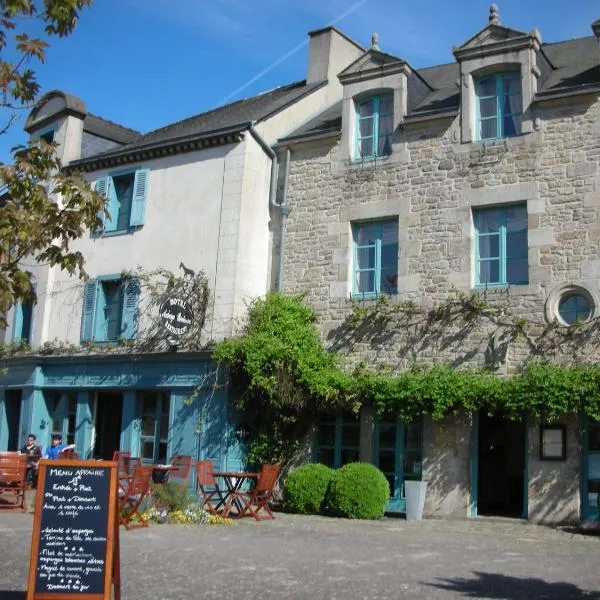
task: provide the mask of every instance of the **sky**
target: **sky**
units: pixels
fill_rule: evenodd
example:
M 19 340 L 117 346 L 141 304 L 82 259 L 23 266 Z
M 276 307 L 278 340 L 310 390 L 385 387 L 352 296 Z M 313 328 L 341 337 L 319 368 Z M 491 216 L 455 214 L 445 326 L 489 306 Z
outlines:
M 378 32 L 381 50 L 401 57 L 417 68 L 453 62 L 452 47 L 463 43 L 487 24 L 490 0 L 258 0 L 95 0 L 93 6 L 83 12 L 77 28 L 70 37 L 51 39 L 45 65 L 32 62 L 43 92 L 59 89 L 81 97 L 90 112 L 131 128 L 145 132 L 233 101 L 306 78 L 308 32 L 332 24 L 366 47 L 370 45 L 371 33 Z M 600 2 L 594 0 L 499 0 L 498 5 L 502 24 L 524 31 L 538 27 L 545 43 L 592 35 L 590 24 L 600 17 Z M 19 122 L 0 138 L 0 161 L 10 160 L 10 148 L 27 140 L 23 127 L 26 117 L 24 112 Z M 36 33 L 36 24 L 28 23 L 30 33 Z M 9 114 L 1 114 L 0 121 L 7 122 Z

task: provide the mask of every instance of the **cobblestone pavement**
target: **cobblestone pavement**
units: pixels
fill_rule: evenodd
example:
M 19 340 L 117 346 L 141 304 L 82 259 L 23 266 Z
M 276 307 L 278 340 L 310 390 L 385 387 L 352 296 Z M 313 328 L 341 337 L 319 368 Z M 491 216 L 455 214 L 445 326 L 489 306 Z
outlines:
M 447 599 L 464 598 L 487 599 L 600 600 L 600 535 L 586 535 L 509 520 L 482 519 L 459 521 L 427 520 L 416 524 L 399 519 L 365 522 L 278 514 L 275 521 L 256 522 L 248 519 L 226 526 L 193 526 L 156 525 L 147 529 L 121 532 L 123 600 L 174 599 L 340 599 Z M 0 513 L 0 600 L 24 600 L 25 594 L 33 515 Z

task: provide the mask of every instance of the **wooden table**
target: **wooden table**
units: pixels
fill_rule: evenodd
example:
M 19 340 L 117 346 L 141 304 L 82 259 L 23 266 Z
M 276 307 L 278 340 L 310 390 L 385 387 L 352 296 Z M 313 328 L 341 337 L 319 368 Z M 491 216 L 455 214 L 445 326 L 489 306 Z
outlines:
M 236 507 L 237 513 L 230 516 L 234 518 L 241 515 L 244 507 L 242 502 L 237 495 L 243 484 L 247 481 L 258 478 L 259 473 L 243 472 L 214 472 L 213 476 L 223 479 L 226 487 L 224 491 L 225 498 L 223 516 L 229 516 L 232 506 Z

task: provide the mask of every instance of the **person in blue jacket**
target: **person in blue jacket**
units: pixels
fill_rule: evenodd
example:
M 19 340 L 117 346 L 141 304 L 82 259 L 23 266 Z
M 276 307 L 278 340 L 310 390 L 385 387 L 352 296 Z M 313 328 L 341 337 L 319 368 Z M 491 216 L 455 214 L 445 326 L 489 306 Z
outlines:
M 50 459 L 58 459 L 60 452 L 65 448 L 65 444 L 62 441 L 62 435 L 58 434 L 52 434 L 51 445 L 52 446 L 46 447 L 44 457 Z

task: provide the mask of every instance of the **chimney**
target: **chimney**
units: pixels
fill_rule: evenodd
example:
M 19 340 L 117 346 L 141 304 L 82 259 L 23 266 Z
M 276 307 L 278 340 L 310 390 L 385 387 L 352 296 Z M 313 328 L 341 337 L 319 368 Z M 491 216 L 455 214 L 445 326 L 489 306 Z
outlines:
M 307 84 L 325 81 L 335 85 L 338 81 L 337 76 L 342 70 L 361 56 L 365 52 L 365 48 L 334 27 L 330 26 L 325 28 L 309 32 L 309 49 L 307 78 Z
M 597 20 L 593 22 L 591 26 L 592 30 L 598 41 L 600 44 L 600 19 L 597 19 Z

